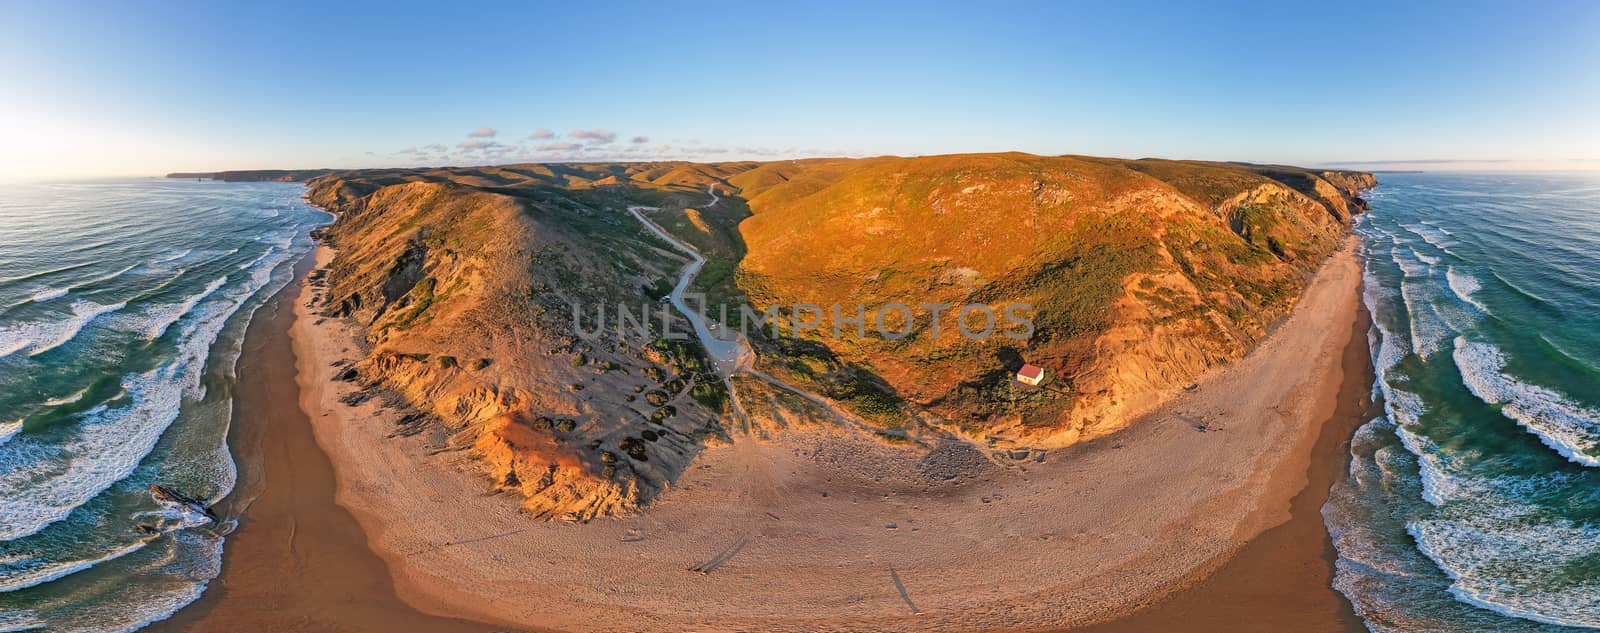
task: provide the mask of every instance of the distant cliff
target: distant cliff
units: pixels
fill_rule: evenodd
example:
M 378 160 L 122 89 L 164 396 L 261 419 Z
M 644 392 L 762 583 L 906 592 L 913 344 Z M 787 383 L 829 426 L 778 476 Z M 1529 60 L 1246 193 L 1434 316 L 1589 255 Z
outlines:
M 1227 163 L 985 154 L 952 156 L 719 163 L 547 164 L 473 168 L 359 170 L 311 179 L 307 199 L 340 217 L 318 235 L 339 252 L 326 274 L 323 313 L 365 326 L 370 347 L 349 378 L 399 395 L 475 454 L 495 484 L 518 493 L 536 517 L 582 519 L 634 510 L 667 487 L 706 445 L 720 442 L 737 414 L 694 343 L 606 330 L 596 339 L 581 338 L 571 307 L 636 306 L 662 295 L 684 259 L 625 213 L 628 205 L 659 206 L 658 222 L 709 258 L 692 289 L 738 314 L 740 304 L 789 314 L 795 304 L 862 306 L 869 314 L 890 302 L 913 306 L 918 325 L 904 338 L 828 334 L 833 318 L 825 313 L 821 332 L 750 333 L 760 368 L 853 411 L 888 439 L 944 433 L 997 451 L 1057 447 L 1114 431 L 1206 370 L 1244 355 L 1292 307 L 1311 274 L 1347 234 L 1353 216 L 1367 207 L 1359 192 L 1377 184 L 1371 174 Z M 1034 332 L 1023 340 L 960 338 L 952 321 L 935 337 L 922 304 L 1030 305 Z M 1044 388 L 1020 388 L 1011 378 L 1024 361 L 1047 369 Z M 705 191 L 713 185 L 722 195 L 714 206 Z
M 309 169 L 305 170 L 256 170 L 205 172 L 176 172 L 167 174 L 166 178 L 179 179 L 208 179 L 229 182 L 299 182 L 334 173 L 332 169 Z

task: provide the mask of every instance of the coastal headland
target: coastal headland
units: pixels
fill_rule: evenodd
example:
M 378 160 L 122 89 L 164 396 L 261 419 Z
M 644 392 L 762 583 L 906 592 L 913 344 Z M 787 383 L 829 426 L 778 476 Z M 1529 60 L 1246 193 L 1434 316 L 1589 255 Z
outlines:
M 282 450 L 279 469 L 324 455 L 336 505 L 300 509 L 324 516 L 347 512 L 372 556 L 359 565 L 303 564 L 295 573 L 378 575 L 372 595 L 404 601 L 394 617 L 439 618 L 438 627 L 550 630 L 1051 630 L 1153 616 L 1232 575 L 1230 567 L 1280 557 L 1327 572 L 1326 535 L 1286 556 L 1252 550 L 1285 527 L 1316 535 L 1306 511 L 1342 458 L 1341 444 L 1366 395 L 1357 256 L 1346 231 L 1370 175 L 1167 162 L 1138 169 L 1078 156 L 1063 164 L 989 155 L 895 165 L 814 165 L 791 173 L 755 166 L 730 174 L 679 165 L 653 175 L 673 187 L 625 171 L 522 197 L 478 174 L 333 174 L 311 184 L 311 200 L 340 214 L 292 306 L 293 388 L 314 441 Z M 903 272 L 909 286 L 991 303 L 1021 297 L 1041 307 L 1042 337 L 1017 348 L 978 347 L 926 336 L 892 363 L 884 341 L 754 340 L 746 371 L 717 369 L 698 350 L 646 341 L 577 342 L 557 319 L 554 300 L 657 295 L 684 256 L 609 206 L 636 199 L 660 209 L 648 218 L 707 258 L 692 287 L 709 296 L 757 305 L 831 297 L 843 272 L 831 266 L 820 291 L 806 291 L 768 259 L 805 232 L 772 224 L 833 195 L 850 214 L 813 218 L 812 245 L 847 236 L 914 243 L 916 214 L 935 209 L 967 239 L 997 243 L 958 198 L 988 191 L 1004 210 L 1033 199 L 1031 213 L 1004 215 L 1036 234 L 1054 226 L 1075 239 L 1035 242 L 1004 259 L 1012 272 L 936 252 L 919 263 L 832 251 L 838 260 Z M 283 614 L 339 611 L 251 573 L 262 561 L 244 542 L 305 517 L 255 502 L 226 553 L 222 590 L 169 624 L 180 630 L 222 630 L 232 603 L 263 590 Z M 899 174 L 895 200 L 925 171 L 969 174 L 901 206 L 875 207 L 878 191 L 850 188 Z M 1021 358 L 1048 366 L 1057 391 L 1018 391 L 991 375 Z M 1314 630 L 1349 630 L 1349 608 L 1324 583 Z M 348 524 L 340 531 L 290 529 L 293 546 L 343 533 L 356 543 Z M 1111 238 L 1141 254 L 1130 261 L 1081 242 Z M 892 289 L 846 284 L 845 294 L 881 299 Z M 274 460 L 267 460 L 263 501 L 274 494 Z M 265 353 L 248 345 L 240 376 L 251 361 Z M 1095 303 L 1054 303 L 1064 292 Z M 513 255 L 533 265 L 492 266 Z M 707 186 L 728 195 L 704 205 Z M 535 314 L 520 326 L 505 313 Z

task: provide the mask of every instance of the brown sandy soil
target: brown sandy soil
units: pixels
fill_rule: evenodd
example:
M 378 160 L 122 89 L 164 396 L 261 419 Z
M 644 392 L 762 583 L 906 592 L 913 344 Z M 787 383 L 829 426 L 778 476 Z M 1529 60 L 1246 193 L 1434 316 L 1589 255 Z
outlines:
M 1369 419 L 1374 376 L 1366 333 L 1370 320 L 1363 305 L 1342 358 L 1342 377 L 1336 414 L 1324 424 L 1314 448 L 1307 476 L 1309 482 L 1291 502 L 1292 519 L 1255 537 L 1212 576 L 1148 608 L 1112 622 L 1073 629 L 1071 633 L 1128 633 L 1172 631 L 1231 633 L 1295 631 L 1301 633 L 1363 633 L 1367 631 L 1345 597 L 1332 588 L 1336 554 L 1320 513 L 1332 485 L 1349 467 L 1348 443 L 1357 428 Z
M 708 449 L 645 514 L 578 525 L 535 522 L 517 511 L 516 500 L 491 494 L 468 455 L 440 449 L 439 437 L 393 437 L 397 413 L 372 400 L 354 407 L 338 402 L 350 385 L 333 381 L 334 362 L 356 352 L 355 333 L 332 320 L 319 324 L 304 305 L 312 292 L 303 290 L 291 332 L 299 367 L 300 400 L 335 467 L 338 503 L 350 509 L 393 574 L 399 596 L 422 611 L 514 626 L 583 630 L 1046 630 L 1101 621 L 1154 603 L 1218 569 L 1255 537 L 1305 511 L 1290 502 L 1306 487 L 1322 423 L 1335 415 L 1347 373 L 1341 365 L 1358 318 L 1359 266 L 1348 247 L 1325 263 L 1292 317 L 1246 358 L 1213 374 L 1121 433 L 1048 454 L 1044 461 L 1008 470 L 991 464 L 955 442 L 928 453 L 886 447 L 845 432 L 796 429 L 763 441 L 741 434 L 730 447 Z M 262 570 L 274 580 L 299 578 L 292 570 Z M 370 630 L 420 630 L 374 625 Z
M 227 538 L 222 576 L 210 586 L 201 600 L 147 630 L 162 632 L 264 633 L 386 631 L 474 632 L 489 630 L 485 625 L 428 616 L 417 612 L 396 598 L 388 567 L 368 546 L 366 535 L 349 512 L 334 503 L 334 472 L 326 454 L 316 445 L 309 420 L 299 407 L 295 354 L 288 337 L 299 283 L 290 285 L 256 314 L 247 329 L 245 347 L 239 361 L 231 444 L 240 472 L 239 484 L 220 509 L 226 514 L 241 516 L 239 530 Z M 301 279 L 313 261 L 308 257 L 295 271 Z

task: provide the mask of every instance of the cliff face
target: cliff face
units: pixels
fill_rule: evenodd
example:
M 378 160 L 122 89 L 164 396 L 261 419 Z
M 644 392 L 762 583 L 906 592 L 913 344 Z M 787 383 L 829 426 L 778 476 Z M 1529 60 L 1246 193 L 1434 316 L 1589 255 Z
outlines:
M 638 288 L 672 271 L 680 263 L 619 216 L 597 217 L 595 201 L 581 201 L 556 192 L 496 193 L 447 181 L 394 179 L 339 175 L 309 182 L 309 199 L 340 216 L 318 236 L 338 251 L 323 277 L 322 314 L 364 325 L 369 346 L 344 378 L 396 395 L 417 411 L 397 433 L 441 429 L 450 435 L 449 444 L 476 454 L 494 485 L 525 496 L 524 508 L 537 517 L 579 520 L 629 511 L 664 488 L 709 439 L 718 437 L 722 392 L 703 384 L 698 348 L 610 331 L 591 341 L 574 335 L 571 303 L 593 310 L 600 302 L 638 304 L 645 298 Z
M 657 221 L 710 259 L 693 286 L 713 301 L 788 312 L 794 304 L 841 305 L 848 316 L 898 302 L 914 308 L 912 334 L 898 340 L 844 326 L 836 339 L 831 311 L 812 332 L 751 333 L 761 368 L 833 400 L 888 433 L 936 427 L 997 449 L 1057 447 L 1115 430 L 1207 369 L 1243 355 L 1293 304 L 1313 269 L 1341 242 L 1372 175 L 1235 164 L 1005 154 L 763 163 L 526 165 L 434 170 L 367 170 L 326 175 L 309 182 L 308 200 L 340 216 L 319 234 L 338 254 L 323 278 L 322 312 L 364 326 L 368 345 L 346 378 L 392 394 L 420 412 L 401 432 L 437 428 L 478 457 L 493 484 L 521 494 L 536 517 L 582 519 L 634 510 L 665 488 L 707 443 L 721 442 L 723 421 L 733 415 L 720 380 L 707 373 L 698 345 L 609 328 L 594 340 L 579 337 L 571 306 L 638 306 L 663 294 L 684 259 L 640 227 L 624 208 L 634 204 L 661 206 Z M 1008 306 L 1026 303 L 1034 331 L 1018 340 L 995 333 L 980 341 L 962 337 L 951 312 L 935 337 L 926 304 L 982 304 L 1003 315 Z M 1042 389 L 1019 388 L 1011 377 L 1024 361 L 1045 367 L 1050 377 Z M 705 205 L 712 184 L 724 194 L 716 205 Z

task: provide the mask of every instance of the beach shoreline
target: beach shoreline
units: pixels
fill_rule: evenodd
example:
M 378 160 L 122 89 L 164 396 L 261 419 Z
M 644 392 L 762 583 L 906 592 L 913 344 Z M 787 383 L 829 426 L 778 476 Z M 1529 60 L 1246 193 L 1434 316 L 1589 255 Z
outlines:
M 1359 315 L 1355 321 L 1341 361 L 1342 376 L 1335 413 L 1322 424 L 1307 465 L 1306 483 L 1291 502 L 1291 519 L 1265 531 L 1225 558 L 1214 570 L 1202 573 L 1190 584 L 1147 607 L 1106 623 L 1070 629 L 1071 633 L 1127 633 L 1181 630 L 1195 633 L 1293 630 L 1308 633 L 1367 633 L 1367 629 L 1346 597 L 1332 586 L 1337 554 L 1321 513 L 1332 486 L 1349 469 L 1349 441 L 1356 430 L 1371 417 L 1374 374 L 1367 337 L 1371 317 L 1364 305 L 1358 305 Z
M 1366 345 L 1359 315 L 1359 267 L 1349 246 L 1326 261 L 1289 319 L 1253 351 L 1117 434 L 1051 453 L 1047 462 L 1018 471 L 980 470 L 966 486 L 876 485 L 816 459 L 817 447 L 849 447 L 855 460 L 884 469 L 916 468 L 893 449 L 876 450 L 835 433 L 799 430 L 766 441 L 737 437 L 733 446 L 710 449 L 643 514 L 577 525 L 536 522 L 517 511 L 515 500 L 491 492 L 469 455 L 445 448 L 443 435 L 390 437 L 399 413 L 374 400 L 351 407 L 339 399 L 355 387 L 334 380 L 334 362 L 352 357 L 359 333 L 349 326 L 311 313 L 312 285 L 295 283 L 291 339 L 299 401 L 316 441 L 304 450 L 326 453 L 337 507 L 347 510 L 381 565 L 365 567 L 413 611 L 396 616 L 407 626 L 439 616 L 455 631 L 545 627 L 558 630 L 1058 630 L 1099 624 L 1109 630 L 1146 630 L 1139 623 L 1205 593 L 1245 557 L 1271 563 L 1250 549 L 1285 527 L 1316 521 L 1318 472 L 1341 460 L 1350 429 L 1323 423 L 1349 411 L 1351 362 Z M 241 602 L 242 565 L 226 563 L 219 587 L 159 631 L 249 630 L 211 625 L 229 604 Z M 1327 631 L 1356 631 L 1346 604 L 1314 615 Z M 1290 562 L 1304 564 L 1306 556 L 1330 571 L 1325 528 L 1310 549 L 1298 547 Z M 259 518 L 253 506 L 224 560 L 239 560 Z M 378 631 L 359 609 L 329 606 L 330 618 Z M 697 574 L 687 568 L 732 551 L 716 573 Z M 1213 422 L 1204 434 L 1185 421 L 1198 415 Z M 1342 598 L 1323 585 L 1321 604 L 1337 606 Z M 333 251 L 319 246 L 315 261 L 325 266 Z
M 240 526 L 226 539 L 221 576 L 211 582 L 200 599 L 145 630 L 159 633 L 317 632 L 385 630 L 486 631 L 486 626 L 424 616 L 397 599 L 386 567 L 372 552 L 359 525 L 333 499 L 333 474 L 327 457 L 316 444 L 298 401 L 296 357 L 288 335 L 305 278 L 316 262 L 309 253 L 294 265 L 294 279 L 256 311 L 247 327 L 243 350 L 238 360 L 233 419 L 227 441 L 239 471 L 238 484 L 215 508 L 221 516 L 237 518 Z

